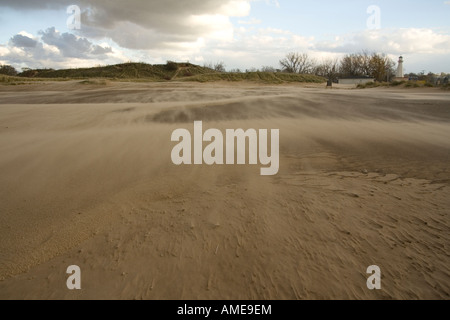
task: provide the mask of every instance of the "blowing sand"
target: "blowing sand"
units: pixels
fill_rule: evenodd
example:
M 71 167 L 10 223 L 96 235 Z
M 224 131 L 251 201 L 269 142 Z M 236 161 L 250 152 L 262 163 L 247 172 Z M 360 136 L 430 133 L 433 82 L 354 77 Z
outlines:
M 251 84 L 185 84 L 109 83 L 105 85 L 83 85 L 75 81 L 0 88 L 0 299 L 450 299 L 450 94 L 439 90 L 374 89 L 370 90 L 330 90 L 292 86 L 270 86 Z M 202 120 L 204 128 L 231 129 L 280 129 L 280 172 L 274 177 L 260 177 L 259 166 L 174 166 L 171 160 L 171 133 L 178 128 L 192 129 L 194 120 Z M 71 265 L 81 266 L 82 291 L 68 291 L 66 268 Z M 366 268 L 377 264 L 382 270 L 382 290 L 368 291 Z

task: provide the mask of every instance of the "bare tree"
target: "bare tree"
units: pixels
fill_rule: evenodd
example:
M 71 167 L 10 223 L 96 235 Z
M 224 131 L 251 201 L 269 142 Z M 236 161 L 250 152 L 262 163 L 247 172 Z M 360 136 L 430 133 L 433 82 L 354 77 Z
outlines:
M 226 64 L 222 61 L 218 62 L 214 65 L 214 70 L 218 72 L 226 72 L 225 65 Z
M 288 54 L 283 60 L 280 60 L 280 64 L 283 70 L 284 71 L 290 73 L 299 73 L 303 74 L 312 73 L 315 62 L 310 58 L 308 54 L 304 53 L 300 54 L 301 53 L 292 53 L 294 52 Z
M 269 72 L 273 73 L 277 71 L 276 70 L 274 67 L 268 66 L 264 66 L 261 68 L 261 72 Z
M 210 69 L 213 71 L 222 72 L 226 72 L 225 65 L 226 64 L 222 61 L 220 61 L 213 64 L 212 62 L 205 62 L 203 66 L 205 68 Z
M 336 80 L 339 72 L 339 63 L 338 59 L 325 59 L 319 64 L 315 67 L 315 72 L 314 72 L 316 75 L 321 76 L 333 81 Z
M 209 69 L 214 70 L 214 67 L 212 62 L 205 62 L 203 66 L 205 68 Z

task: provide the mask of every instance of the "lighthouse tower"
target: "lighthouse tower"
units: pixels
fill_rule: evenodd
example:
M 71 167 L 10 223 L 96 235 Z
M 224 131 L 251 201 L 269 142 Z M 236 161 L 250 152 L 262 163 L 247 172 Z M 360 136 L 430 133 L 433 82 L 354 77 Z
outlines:
M 396 74 L 396 78 L 404 78 L 403 59 L 403 58 L 401 55 L 399 58 L 397 71 Z

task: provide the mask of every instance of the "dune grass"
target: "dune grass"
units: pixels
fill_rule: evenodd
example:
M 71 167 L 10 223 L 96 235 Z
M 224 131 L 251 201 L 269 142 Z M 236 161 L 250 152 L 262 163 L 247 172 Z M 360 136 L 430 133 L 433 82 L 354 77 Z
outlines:
M 27 78 L 16 76 L 0 75 L 0 85 L 23 85 L 39 83 L 45 81 L 66 81 L 70 79 L 52 78 L 47 79 L 41 78 Z
M 0 75 L 0 83 L 4 85 L 14 85 L 20 81 L 21 82 L 25 81 L 24 80 L 24 79 L 17 77 L 4 75 Z
M 211 72 L 211 70 L 187 63 L 178 63 L 170 62 L 165 65 L 152 65 L 144 63 L 129 63 L 89 68 L 64 69 L 60 70 L 46 69 L 29 70 L 20 74 L 19 77 L 34 78 L 55 78 L 78 79 L 102 78 L 109 79 L 118 79 L 122 80 L 133 79 L 144 79 L 148 81 L 166 81 L 170 80 L 181 70 L 192 75 L 203 74 L 201 73 Z M 184 74 L 180 74 L 177 76 L 184 76 Z
M 207 82 L 224 81 L 236 82 L 241 81 L 247 81 L 260 82 L 270 84 L 295 83 L 295 82 L 302 83 L 323 83 L 326 81 L 324 78 L 312 75 L 294 74 L 283 73 L 261 72 L 249 72 L 245 73 L 210 73 L 184 78 L 180 80 L 185 81 L 194 81 L 203 83 Z
M 169 61 L 166 65 L 152 65 L 144 63 L 129 63 L 91 68 L 66 69 L 60 70 L 46 69 L 28 70 L 19 75 L 18 79 L 47 79 L 82 80 L 81 84 L 105 85 L 100 79 L 105 79 L 116 81 L 151 82 L 180 81 L 212 82 L 217 81 L 228 81 L 232 82 L 241 81 L 251 81 L 271 84 L 294 83 L 324 83 L 326 79 L 312 75 L 265 72 L 232 73 L 222 72 L 217 72 L 209 68 L 187 63 L 178 63 Z
M 378 82 L 372 82 L 364 84 L 361 84 L 356 87 L 359 89 L 363 89 L 381 87 L 389 87 L 410 88 L 428 88 L 435 87 L 434 85 L 428 82 L 424 81 L 394 81 L 389 83 L 385 82 L 380 83 Z

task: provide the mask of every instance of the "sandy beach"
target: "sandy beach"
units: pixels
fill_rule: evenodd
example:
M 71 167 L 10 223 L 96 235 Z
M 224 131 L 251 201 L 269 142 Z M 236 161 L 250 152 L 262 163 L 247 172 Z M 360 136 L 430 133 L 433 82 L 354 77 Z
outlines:
M 450 299 L 450 93 L 439 89 L 400 89 L 378 88 L 362 90 L 326 89 L 324 85 L 264 85 L 253 83 L 157 83 L 109 82 L 99 85 L 68 81 L 14 86 L 0 86 L 0 299 Z M 175 166 L 171 160 L 171 133 L 178 128 L 192 129 L 194 121 L 202 120 L 204 128 L 231 129 L 280 129 L 280 169 L 277 175 L 264 177 L 259 174 L 260 165 Z M 78 264 L 82 273 L 82 291 L 69 291 L 66 286 L 66 268 Z M 382 273 L 382 290 L 368 290 L 366 269 L 372 265 L 380 266 Z

